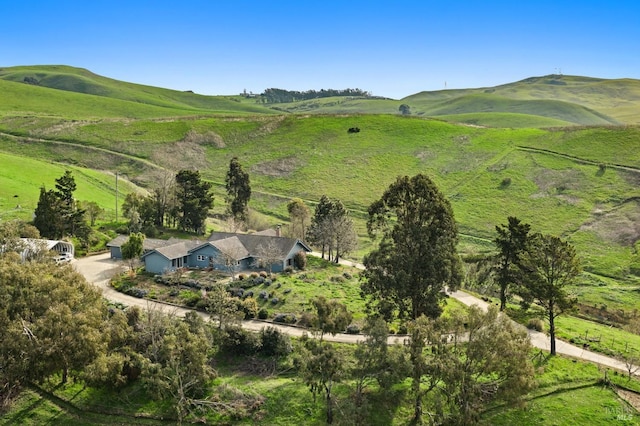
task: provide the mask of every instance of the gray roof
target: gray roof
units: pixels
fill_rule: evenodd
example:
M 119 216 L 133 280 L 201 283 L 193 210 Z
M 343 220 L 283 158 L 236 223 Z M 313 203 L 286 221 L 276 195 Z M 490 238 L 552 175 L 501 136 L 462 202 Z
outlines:
M 178 242 L 185 241 L 180 239 L 171 237 L 170 239 L 166 240 L 150 238 L 145 238 L 143 241 L 143 251 L 149 251 L 154 250 L 158 248 L 174 244 Z M 105 245 L 108 247 L 120 247 L 129 240 L 129 235 L 118 235 L 118 236 Z
M 176 242 L 172 244 L 159 247 L 143 255 L 143 257 L 153 252 L 158 253 L 170 260 L 175 259 L 186 256 L 190 250 L 202 244 L 202 241 L 180 240 L 180 242 Z
M 245 246 L 237 236 L 234 236 L 219 240 L 211 241 L 209 243 L 218 249 L 224 254 L 236 260 L 246 259 L 244 258 L 250 257 L 250 253 Z
M 217 241 L 232 237 L 237 237 L 247 250 L 251 256 L 256 256 L 259 246 L 266 247 L 271 244 L 278 248 L 284 257 L 298 242 L 309 252 L 312 250 L 304 243 L 296 239 L 284 237 L 278 237 L 269 235 L 255 234 L 239 234 L 223 232 L 213 232 L 208 239 L 210 241 Z

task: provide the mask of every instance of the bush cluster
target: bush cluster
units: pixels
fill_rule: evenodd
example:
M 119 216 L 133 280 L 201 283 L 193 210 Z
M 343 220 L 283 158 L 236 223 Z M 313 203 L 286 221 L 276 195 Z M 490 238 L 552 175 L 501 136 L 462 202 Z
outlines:
M 274 316 L 273 322 L 274 321 L 275 322 L 289 324 L 294 324 L 298 321 L 295 315 L 290 313 L 279 313 Z

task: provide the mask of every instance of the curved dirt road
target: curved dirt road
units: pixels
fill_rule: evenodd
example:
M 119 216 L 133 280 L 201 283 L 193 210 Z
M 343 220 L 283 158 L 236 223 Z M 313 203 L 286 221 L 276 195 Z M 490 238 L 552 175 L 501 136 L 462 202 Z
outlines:
M 192 310 L 144 299 L 141 299 L 118 292 L 109 285 L 110 279 L 124 268 L 123 262 L 111 260 L 109 253 L 77 259 L 73 263 L 74 268 L 90 282 L 102 290 L 103 294 L 106 299 L 126 305 L 158 310 L 179 316 L 183 316 Z M 622 361 L 592 352 L 560 340 L 556 340 L 556 347 L 557 353 L 581 359 L 626 372 L 628 367 Z M 242 321 L 242 327 L 256 332 L 267 326 L 272 326 L 289 335 L 299 337 L 309 333 L 307 329 L 256 320 Z M 450 292 L 450 296 L 460 301 L 467 306 L 476 305 L 485 310 L 489 307 L 488 303 L 463 291 Z M 528 330 L 532 345 L 543 350 L 550 351 L 549 337 L 544 333 Z M 363 335 L 344 334 L 324 335 L 324 340 L 345 343 L 356 343 L 364 339 Z M 388 340 L 389 344 L 403 343 L 407 336 L 390 336 Z M 362 265 L 344 261 L 339 263 L 363 269 Z M 201 316 L 208 318 L 207 314 L 199 312 Z M 636 376 L 640 375 L 636 368 Z

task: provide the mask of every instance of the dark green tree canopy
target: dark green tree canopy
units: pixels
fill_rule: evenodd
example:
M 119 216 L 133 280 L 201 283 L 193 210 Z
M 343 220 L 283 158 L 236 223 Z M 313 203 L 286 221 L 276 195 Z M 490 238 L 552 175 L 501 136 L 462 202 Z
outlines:
M 211 187 L 211 182 L 202 181 L 199 171 L 185 170 L 181 170 L 176 176 L 176 196 L 178 207 L 179 225 L 181 229 L 198 233 L 204 233 L 205 221 L 209 210 L 213 205 L 213 196 L 210 191 Z
M 507 299 L 509 295 L 509 286 L 517 282 L 517 273 L 521 255 L 526 251 L 529 238 L 530 225 L 522 222 L 517 217 L 508 217 L 508 224 L 496 226 L 497 237 L 493 240 L 499 252 L 495 259 L 495 267 L 496 279 L 500 287 L 500 310 L 503 311 L 506 306 Z
M 427 176 L 420 174 L 413 177 L 400 177 L 384 192 L 383 197 L 369 206 L 368 232 L 373 237 L 381 232 L 382 238 L 378 248 L 364 258 L 366 269 L 363 274 L 365 278 L 361 286 L 362 292 L 370 297 L 370 305 L 390 319 L 395 311 L 402 317 L 417 318 L 423 314 L 432 318 L 438 317 L 442 311 L 440 304 L 446 296 L 445 288 L 456 289 L 461 281 L 461 266 L 457 251 L 458 233 L 452 210 L 448 201 Z
M 41 189 L 38 204 L 34 213 L 34 223 L 43 237 L 54 239 L 58 239 L 68 235 L 71 236 L 82 236 L 87 233 L 88 228 L 85 219 L 85 211 L 79 207 L 73 196 L 76 186 L 75 180 L 71 172 L 67 170 L 64 175 L 57 179 L 55 184 L 56 190 L 51 190 L 47 191 L 44 186 Z
M 230 162 L 229 169 L 225 180 L 225 184 L 227 193 L 226 201 L 228 205 L 227 208 L 232 217 L 242 222 L 246 221 L 248 210 L 248 205 L 251 195 L 250 179 L 248 174 L 242 168 L 237 157 L 233 157 Z

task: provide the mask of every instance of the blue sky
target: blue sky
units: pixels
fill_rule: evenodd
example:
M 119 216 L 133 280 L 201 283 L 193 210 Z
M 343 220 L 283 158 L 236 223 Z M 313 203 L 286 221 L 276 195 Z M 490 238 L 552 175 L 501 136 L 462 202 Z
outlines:
M 103 1 L 30 0 L 26 1 L 1 1 L 0 6 L 0 66 L 62 64 L 86 68 L 98 74 L 126 81 L 212 95 L 237 94 L 245 89 L 257 93 L 272 87 L 292 90 L 361 88 L 378 95 L 397 99 L 425 90 L 494 86 L 530 77 L 555 73 L 607 78 L 640 78 L 640 2 L 634 1 L 429 1 L 352 1 L 208 0 Z

